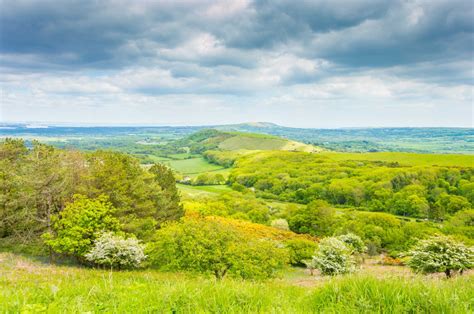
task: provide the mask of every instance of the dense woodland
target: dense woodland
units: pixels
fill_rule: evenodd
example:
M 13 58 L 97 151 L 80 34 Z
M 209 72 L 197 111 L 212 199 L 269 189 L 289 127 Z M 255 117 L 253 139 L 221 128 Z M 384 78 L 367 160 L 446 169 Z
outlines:
M 306 204 L 319 198 L 335 205 L 355 207 L 365 210 L 391 213 L 397 215 L 436 220 L 441 220 L 459 211 L 472 208 L 474 201 L 474 169 L 470 167 L 402 166 L 398 163 L 359 161 L 335 161 L 325 156 L 303 153 L 272 152 L 257 154 L 240 158 L 229 178 L 229 183 L 255 189 L 263 197 Z
M 1 189 L 0 234 L 2 238 L 13 237 L 23 242 L 33 241 L 46 231 L 51 228 L 53 217 L 61 213 L 67 204 L 73 200 L 74 195 L 81 195 L 89 198 L 106 197 L 108 202 L 114 207 L 113 216 L 119 220 L 124 231 L 134 233 L 140 238 L 146 238 L 163 222 L 177 219 L 183 215 L 172 172 L 166 167 L 155 166 L 145 171 L 134 157 L 120 153 L 107 151 L 98 151 L 87 153 L 71 150 L 61 150 L 35 141 L 32 149 L 27 148 L 22 140 L 13 140 L 7 139 L 0 145 L 0 185 Z

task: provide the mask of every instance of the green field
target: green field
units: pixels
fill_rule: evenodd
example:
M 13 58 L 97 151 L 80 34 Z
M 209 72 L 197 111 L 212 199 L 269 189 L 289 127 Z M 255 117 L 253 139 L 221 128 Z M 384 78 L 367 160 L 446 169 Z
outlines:
M 420 154 L 414 153 L 392 152 L 361 153 L 348 153 L 326 152 L 322 152 L 321 154 L 338 161 L 343 160 L 363 160 L 374 161 L 397 162 L 402 165 L 419 166 L 427 165 L 448 166 L 453 166 L 474 167 L 474 155 L 448 154 Z
M 177 160 L 171 160 L 166 162 L 170 167 L 179 172 L 186 175 L 199 174 L 199 173 L 215 171 L 225 169 L 221 166 L 215 165 L 208 163 L 204 158 L 200 157 L 196 158 Z
M 214 185 L 196 186 L 181 184 L 177 184 L 177 186 L 180 191 L 188 196 L 209 195 L 219 194 L 220 193 L 232 191 L 232 190 L 229 186 L 225 185 Z
M 227 150 L 231 151 L 238 150 L 284 150 L 307 151 L 315 151 L 318 149 L 311 145 L 307 145 L 302 143 L 296 142 L 281 138 L 273 137 L 262 135 L 258 136 L 251 134 L 239 134 L 226 139 L 220 143 L 218 147 L 223 150 Z

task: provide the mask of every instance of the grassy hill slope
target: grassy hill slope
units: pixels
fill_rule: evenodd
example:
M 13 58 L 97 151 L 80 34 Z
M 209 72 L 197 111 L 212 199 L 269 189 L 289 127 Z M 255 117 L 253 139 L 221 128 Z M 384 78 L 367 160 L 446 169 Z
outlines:
M 321 154 L 337 161 L 350 160 L 383 161 L 386 162 L 397 162 L 401 165 L 414 166 L 427 166 L 431 165 L 442 166 L 449 166 L 470 167 L 474 167 L 474 155 L 448 154 L 421 154 L 415 153 L 393 152 L 362 153 L 350 153 L 328 152 L 324 152 Z
M 193 151 L 203 151 L 211 149 L 217 149 L 226 151 L 249 150 L 274 150 L 297 151 L 315 152 L 321 150 L 314 146 L 271 135 L 253 133 L 233 132 L 226 132 L 215 130 L 203 130 L 188 137 L 189 145 Z

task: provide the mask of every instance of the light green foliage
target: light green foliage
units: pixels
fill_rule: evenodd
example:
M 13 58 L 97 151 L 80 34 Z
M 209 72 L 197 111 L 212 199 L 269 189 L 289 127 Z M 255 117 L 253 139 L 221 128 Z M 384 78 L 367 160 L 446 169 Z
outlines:
M 275 276 L 276 272 L 284 266 L 287 260 L 286 251 L 278 246 L 272 241 L 255 238 L 229 226 L 225 226 L 216 221 L 202 219 L 186 218 L 182 222 L 170 224 L 157 232 L 154 240 L 150 245 L 148 252 L 151 264 L 165 270 L 184 270 L 212 274 L 218 279 L 222 278 L 228 273 L 233 276 L 245 278 L 266 278 Z
M 92 248 L 94 242 L 103 232 L 119 230 L 119 223 L 117 219 L 112 216 L 114 209 L 105 196 L 100 196 L 96 199 L 90 199 L 81 195 L 75 195 L 73 202 L 68 204 L 60 214 L 52 217 L 52 232 L 44 234 L 45 243 L 58 253 L 66 254 L 81 258 Z
M 221 166 L 211 164 L 201 157 L 197 158 L 188 159 L 180 160 L 174 160 L 167 162 L 170 167 L 176 171 L 184 175 L 194 175 L 205 172 L 215 171 L 224 168 Z
M 202 197 L 193 197 L 190 199 L 184 201 L 185 210 L 195 211 L 205 216 L 217 216 L 230 217 L 243 220 L 248 220 L 257 223 L 266 224 L 270 224 L 270 210 L 264 201 L 256 198 L 251 194 L 243 194 L 233 191 L 212 196 Z
M 97 239 L 96 239 L 92 248 L 85 256 L 88 261 L 98 265 L 119 269 L 138 268 L 142 262 L 147 257 L 144 253 L 144 246 L 140 244 L 140 241 L 131 237 L 126 239 L 121 236 L 109 232 L 105 232 Z
M 85 313 L 89 312 L 118 313 L 145 313 L 149 312 L 189 314 L 200 313 L 290 313 L 298 314 L 321 313 L 470 313 L 474 296 L 474 276 L 466 276 L 445 280 L 415 277 L 407 281 L 405 278 L 392 277 L 383 279 L 373 276 L 356 275 L 348 277 L 340 277 L 311 281 L 315 286 L 299 286 L 285 279 L 258 281 L 247 281 L 229 278 L 217 282 L 212 278 L 163 273 L 152 270 L 144 270 L 112 272 L 103 270 L 43 264 L 35 261 L 3 254 L 1 258 L 2 288 L 0 294 L 0 313 L 48 312 L 53 313 Z M 25 271 L 24 265 L 28 265 L 30 271 Z
M 474 180 L 474 170 L 472 163 L 461 166 L 434 166 L 427 161 L 423 164 L 414 166 L 402 165 L 403 159 L 396 161 L 358 160 L 347 160 L 333 157 L 334 154 L 314 154 L 302 152 L 281 152 L 261 152 L 239 157 L 228 179 L 232 186 L 254 188 L 257 196 L 285 201 L 307 204 L 314 200 L 325 200 L 333 205 L 357 207 L 364 210 L 389 212 L 397 215 L 429 219 L 437 221 L 442 220 L 460 210 L 471 208 L 472 192 L 471 184 Z M 420 155 L 420 161 L 426 158 Z
M 330 275 L 332 276 L 354 272 L 356 263 L 350 248 L 342 241 L 334 237 L 329 237 L 321 240 L 314 256 L 313 257 L 313 265 L 324 275 Z
M 437 236 L 429 239 L 420 241 L 418 245 L 411 250 L 409 254 L 411 257 L 407 264 L 415 271 L 418 272 L 427 273 L 444 272 L 448 278 L 451 276 L 453 271 L 463 271 L 474 267 L 474 249 L 452 239 L 444 236 Z
M 472 167 L 474 162 L 474 158 L 472 154 L 454 154 L 450 153 L 442 154 L 436 154 L 396 152 L 383 152 L 361 153 L 344 153 L 327 151 L 320 154 L 327 156 L 334 160 L 343 161 L 351 160 L 370 161 L 381 161 L 391 163 L 397 163 L 408 166 L 444 166 L 448 167 L 452 166 L 457 167 Z
M 218 185 L 223 184 L 227 181 L 226 180 L 222 174 L 218 173 L 203 173 L 196 176 L 196 177 L 191 180 L 191 184 L 194 185 L 200 186 L 205 185 Z
M 454 215 L 450 219 L 445 225 L 443 231 L 457 236 L 461 236 L 469 240 L 473 245 L 474 239 L 474 209 L 465 210 L 459 211 Z
M 290 260 L 290 264 L 296 266 L 304 266 L 305 262 L 311 260 L 314 254 L 317 247 L 316 242 L 310 240 L 294 238 L 289 240 L 285 241 L 285 245 L 289 252 Z

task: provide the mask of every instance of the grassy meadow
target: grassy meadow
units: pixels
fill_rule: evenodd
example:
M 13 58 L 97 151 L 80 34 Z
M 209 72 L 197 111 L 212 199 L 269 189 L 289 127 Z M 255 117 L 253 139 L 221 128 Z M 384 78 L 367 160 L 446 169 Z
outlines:
M 394 152 L 355 153 L 325 152 L 320 153 L 336 161 L 351 160 L 384 161 L 385 162 L 397 162 L 401 165 L 414 166 L 451 166 L 470 167 L 474 166 L 474 155 L 448 154 L 422 154 L 416 153 Z
M 208 163 L 204 158 L 200 157 L 198 158 L 185 159 L 166 161 L 166 163 L 172 168 L 182 174 L 187 175 L 193 175 L 205 172 L 211 172 L 224 169 L 222 168 L 224 167 Z
M 333 278 L 311 277 L 302 270 L 295 269 L 284 274 L 278 279 L 254 282 L 227 278 L 221 281 L 196 275 L 181 273 L 164 273 L 152 270 L 123 271 L 119 272 L 67 266 L 51 265 L 9 253 L 0 253 L 0 312 L 7 313 L 150 313 L 349 313 L 372 312 L 395 313 L 466 313 L 474 311 L 474 277 L 470 274 L 448 280 L 436 276 L 426 277 L 410 274 L 404 267 L 390 266 L 391 270 L 383 270 L 384 276 L 379 276 L 373 269 L 381 266 L 368 266 L 357 275 Z

